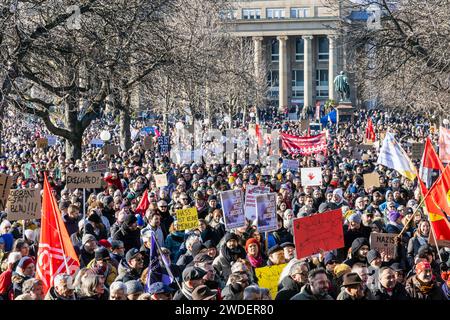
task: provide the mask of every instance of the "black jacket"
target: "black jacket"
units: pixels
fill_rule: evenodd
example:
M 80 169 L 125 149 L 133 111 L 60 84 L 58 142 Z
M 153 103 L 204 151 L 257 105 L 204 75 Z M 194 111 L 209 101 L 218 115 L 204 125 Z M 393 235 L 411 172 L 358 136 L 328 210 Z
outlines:
M 115 281 L 120 281 L 124 283 L 131 280 L 140 280 L 141 273 L 136 270 L 137 269 L 133 269 L 127 264 L 126 259 L 122 259 L 120 263 L 119 262 L 118 274 L 117 279 L 116 277 Z
M 68 233 L 70 237 L 71 234 L 78 232 L 78 225 L 79 219 L 74 219 L 68 216 L 69 215 L 65 215 L 62 217 Z
M 409 295 L 411 299 L 416 300 L 447 300 L 447 299 L 442 289 L 442 284 L 438 282 L 434 281 L 434 284 L 431 290 L 426 294 L 420 291 L 420 284 L 416 274 L 415 276 L 409 278 L 406 282 L 405 288 Z
M 89 262 L 95 258 L 95 252 L 89 253 L 86 251 L 84 247 L 82 247 L 80 251 L 79 259 L 80 263 L 80 268 L 82 268 L 86 267 L 89 263 Z
M 133 231 L 129 229 L 128 225 L 123 224 L 117 231 L 113 236 L 113 240 L 121 240 L 124 244 L 125 252 L 127 252 L 132 248 L 134 248 L 139 249 L 141 245 L 140 238 L 140 231 L 137 229 Z
M 372 295 L 373 293 L 374 300 L 408 300 L 410 299 L 408 294 L 403 285 L 399 283 L 398 282 L 394 288 L 392 295 L 389 295 L 385 289 L 385 288 L 381 287 L 381 285 L 378 289 L 372 290 Z
M 300 292 L 303 285 L 293 280 L 290 276 L 286 276 L 281 282 L 279 286 L 279 290 L 275 298 L 275 300 L 289 300 L 294 296 Z

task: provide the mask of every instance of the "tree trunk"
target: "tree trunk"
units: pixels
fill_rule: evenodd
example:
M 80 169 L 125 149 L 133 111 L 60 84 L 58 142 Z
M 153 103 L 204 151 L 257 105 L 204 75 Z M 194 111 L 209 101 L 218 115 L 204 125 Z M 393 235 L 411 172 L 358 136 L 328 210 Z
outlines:
M 66 139 L 66 143 L 65 147 L 66 151 L 66 158 L 68 159 L 72 158 L 76 160 L 81 159 L 82 155 L 82 138 L 81 136 L 78 138 L 72 139 L 70 140 Z
M 120 147 L 122 151 L 125 151 L 131 149 L 132 145 L 131 138 L 131 118 L 129 110 L 126 108 L 120 109 Z

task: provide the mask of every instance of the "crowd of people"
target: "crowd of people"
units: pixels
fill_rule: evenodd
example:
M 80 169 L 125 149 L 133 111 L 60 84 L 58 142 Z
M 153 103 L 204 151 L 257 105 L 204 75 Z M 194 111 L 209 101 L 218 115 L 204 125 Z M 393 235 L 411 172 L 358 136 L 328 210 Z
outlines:
M 325 156 L 290 156 L 284 150 L 279 159 L 299 159 L 299 167 L 322 167 L 323 184 L 316 187 L 302 187 L 299 173 L 282 170 L 263 175 L 259 163 L 213 165 L 205 163 L 174 164 L 166 154 L 160 154 L 156 142 L 153 150 L 144 150 L 141 135 L 136 136 L 131 149 L 112 156 L 104 155 L 102 149 L 90 146 L 89 141 L 105 128 L 109 128 L 116 143 L 118 138 L 118 125 L 96 121 L 86 133 L 82 159 L 66 158 L 62 143 L 39 150 L 35 144 L 36 138 L 47 133 L 40 123 L 27 119 L 18 124 L 16 120 L 5 120 L 0 163 L 0 172 L 14 176 L 12 188 L 42 188 L 45 172 L 57 200 L 64 223 L 79 259 L 80 268 L 74 275 L 58 274 L 48 292 L 44 292 L 42 281 L 35 277 L 39 240 L 40 220 L 8 221 L 4 211 L 0 218 L 0 297 L 5 300 L 338 300 L 448 300 L 450 296 L 450 248 L 433 246 L 429 243 L 430 221 L 420 204 L 421 200 L 416 181 L 410 181 L 395 171 L 376 164 L 377 152 L 376 147 L 366 151 L 359 150 L 368 116 L 372 118 L 378 138 L 387 130 L 394 133 L 407 151 L 410 143 L 429 136 L 435 144 L 438 138 L 428 119 L 414 115 L 362 110 L 356 112 L 354 121 L 329 126 L 328 149 Z M 253 221 L 246 220 L 245 227 L 226 230 L 219 195 L 221 191 L 240 189 L 244 191 L 248 185 L 266 186 L 276 193 L 278 230 L 267 233 L 259 232 Z M 342 209 L 343 221 L 344 247 L 297 260 L 293 229 L 293 219 L 319 214 L 338 208 Z M 104 188 L 87 191 L 85 205 L 82 191 L 65 188 L 66 172 L 86 171 L 89 161 L 108 160 L 108 169 L 104 177 Z M 279 279 L 277 293 L 273 297 L 268 289 L 258 285 L 257 267 L 285 265 Z M 305 135 L 305 131 L 296 121 L 284 121 L 280 115 L 267 113 L 260 126 L 296 135 Z M 394 255 L 390 256 L 371 247 L 369 241 L 371 233 L 397 233 Z M 179 230 L 175 210 L 196 207 L 198 214 L 198 227 L 188 230 Z M 365 189 L 362 174 L 378 171 L 381 186 Z M 160 275 L 149 268 L 153 238 L 157 241 Z M 135 211 L 147 189 L 150 205 L 142 215 Z M 169 185 L 157 189 L 154 174 L 167 174 Z M 138 130 L 145 126 L 145 121 L 134 121 L 133 126 Z M 247 129 L 248 123 L 241 127 Z

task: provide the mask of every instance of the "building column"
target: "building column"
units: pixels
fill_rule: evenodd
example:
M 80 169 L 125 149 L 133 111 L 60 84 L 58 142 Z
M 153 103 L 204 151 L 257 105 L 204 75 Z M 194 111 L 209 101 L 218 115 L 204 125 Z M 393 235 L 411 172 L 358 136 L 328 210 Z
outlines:
M 255 78 L 258 79 L 261 74 L 262 60 L 262 45 L 263 37 L 253 37 L 254 51 L 254 64 L 255 74 Z
M 288 61 L 287 44 L 286 42 L 288 38 L 287 36 L 278 36 L 277 38 L 279 42 L 279 109 L 283 111 L 285 107 L 288 107 L 288 86 L 287 82 L 288 78 L 288 73 L 287 69 Z
M 337 65 L 336 50 L 336 41 L 337 37 L 334 35 L 330 35 L 329 37 L 328 35 L 329 43 L 329 67 L 328 71 L 329 71 L 328 75 L 329 89 L 328 91 L 329 99 L 334 100 L 336 100 L 336 96 L 334 88 L 334 79 L 336 76 Z
M 312 95 L 313 89 L 312 76 L 313 68 L 312 46 L 312 42 L 313 36 L 302 36 L 304 43 L 304 107 L 312 107 L 313 103 Z

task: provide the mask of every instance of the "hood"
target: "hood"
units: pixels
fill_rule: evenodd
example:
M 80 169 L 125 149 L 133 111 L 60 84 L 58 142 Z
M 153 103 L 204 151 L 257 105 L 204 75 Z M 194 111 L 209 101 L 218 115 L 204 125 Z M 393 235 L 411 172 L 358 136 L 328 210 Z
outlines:
M 362 246 L 365 245 L 369 246 L 369 243 L 367 239 L 362 237 L 355 239 L 352 243 L 351 248 L 352 256 L 359 251 Z

